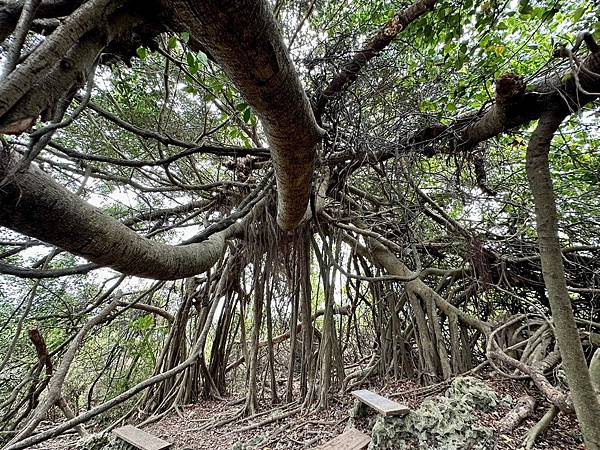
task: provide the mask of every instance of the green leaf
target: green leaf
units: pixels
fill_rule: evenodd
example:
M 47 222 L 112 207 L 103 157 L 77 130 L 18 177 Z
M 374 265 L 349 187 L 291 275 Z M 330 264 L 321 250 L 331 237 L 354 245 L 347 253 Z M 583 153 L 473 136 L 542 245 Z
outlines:
M 182 40 L 184 43 L 188 43 L 189 41 L 190 36 L 189 32 L 182 32 L 180 36 Z
M 197 59 L 199 63 L 201 66 L 205 66 L 207 64 L 208 60 L 207 55 L 201 51 L 199 51 L 197 55 Z
M 139 331 L 144 331 L 149 329 L 153 324 L 153 320 L 152 316 L 148 314 L 140 317 L 136 319 L 132 322 L 132 328 Z
M 176 48 L 177 44 L 177 37 L 175 36 L 173 36 L 169 38 L 168 43 L 168 47 L 172 49 Z
M 189 67 L 195 66 L 196 64 L 196 60 L 193 53 L 189 52 L 187 52 L 186 56 L 186 60 Z
M 137 48 L 136 52 L 140 59 L 145 60 L 147 56 L 147 51 L 144 47 L 141 47 Z
M 186 56 L 186 59 L 189 67 L 190 73 L 195 74 L 198 72 L 198 66 L 196 58 L 193 53 L 189 52 L 188 52 Z
M 251 110 L 252 109 L 248 108 L 244 111 L 243 116 L 243 118 L 245 122 L 249 122 L 251 115 Z
M 577 9 L 573 15 L 573 22 L 575 22 L 579 21 L 585 12 L 586 10 L 586 8 L 582 6 Z
M 529 4 L 529 0 L 520 0 L 519 3 L 519 13 L 523 15 L 527 15 L 531 13 L 533 9 Z

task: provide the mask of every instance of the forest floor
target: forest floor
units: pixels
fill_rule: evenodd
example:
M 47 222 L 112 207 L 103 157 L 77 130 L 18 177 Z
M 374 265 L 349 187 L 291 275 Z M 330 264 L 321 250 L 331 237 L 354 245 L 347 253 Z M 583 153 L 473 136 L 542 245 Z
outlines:
M 264 405 L 264 413 L 250 420 L 240 419 L 216 428 L 206 429 L 206 425 L 236 414 L 243 405 L 225 401 L 205 401 L 185 407 L 181 413 L 173 413 L 160 421 L 144 428 L 148 432 L 174 443 L 173 450 L 229 450 L 237 443 L 260 442 L 259 450 L 297 450 L 314 448 L 343 432 L 349 418 L 349 411 L 353 405 L 352 395 L 348 394 L 343 396 L 334 396 L 327 411 L 307 413 L 297 412 L 280 420 L 260 425 L 264 421 L 275 415 L 294 409 L 289 407 L 282 409 L 276 406 Z M 509 395 L 515 400 L 525 394 L 536 397 L 538 402 L 535 412 L 511 433 L 497 433 L 495 448 L 502 450 L 520 450 L 527 431 L 542 417 L 549 405 L 542 400 L 534 388 L 529 388 L 525 381 L 486 379 L 486 383 L 497 392 L 498 399 Z M 583 449 L 575 417 L 560 414 L 536 442 L 535 449 Z M 399 382 L 391 384 L 371 382 L 360 387 L 375 391 L 386 396 L 401 393 L 395 400 L 416 410 L 424 399 L 443 394 L 447 385 L 440 385 L 438 391 L 425 395 L 419 394 L 419 386 L 409 382 Z M 497 408 L 486 412 L 478 411 L 478 424 L 494 428 L 498 422 L 511 408 L 500 404 Z M 74 438 L 59 440 L 34 448 L 49 450 L 73 448 Z M 358 420 L 356 426 L 369 434 L 367 426 L 370 420 Z

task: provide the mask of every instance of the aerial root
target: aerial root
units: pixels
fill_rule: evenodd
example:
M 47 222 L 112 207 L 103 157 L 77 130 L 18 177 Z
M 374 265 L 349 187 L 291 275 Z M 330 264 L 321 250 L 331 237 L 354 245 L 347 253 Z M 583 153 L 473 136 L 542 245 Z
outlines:
M 525 395 L 518 399 L 517 403 L 514 408 L 510 410 L 498 424 L 498 429 L 503 432 L 510 432 L 516 428 L 521 422 L 532 414 L 535 409 L 536 403 L 535 398 L 529 395 Z
M 540 434 L 544 432 L 548 427 L 554 418 L 558 415 L 559 411 L 558 407 L 552 404 L 545 414 L 528 432 L 525 439 L 524 444 L 526 450 L 531 450 Z

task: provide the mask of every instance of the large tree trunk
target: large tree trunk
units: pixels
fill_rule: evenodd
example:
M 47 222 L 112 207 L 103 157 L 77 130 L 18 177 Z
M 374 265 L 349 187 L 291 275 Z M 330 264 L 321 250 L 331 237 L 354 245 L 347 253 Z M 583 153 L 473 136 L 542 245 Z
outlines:
M 302 220 L 307 207 L 316 150 L 322 133 L 314 118 L 311 107 L 292 64 L 278 28 L 265 0 L 210 1 L 197 2 L 174 0 L 164 0 L 164 19 L 172 25 L 187 30 L 224 69 L 259 116 L 271 147 L 278 188 L 278 223 L 284 229 L 292 229 Z M 0 178 L 6 185 L 0 194 L 0 224 L 19 232 L 38 238 L 102 265 L 106 265 L 127 274 L 158 279 L 174 279 L 188 277 L 205 271 L 215 263 L 223 251 L 224 241 L 240 228 L 237 224 L 199 244 L 176 247 L 164 246 L 142 238 L 72 195 L 35 167 L 8 179 L 3 179 L 17 163 L 3 152 L 0 156 Z M 28 58 L 0 84 L 0 91 L 5 93 L 0 104 L 0 116 L 5 116 L 28 92 L 38 78 L 35 74 L 51 72 L 62 57 L 87 38 L 85 34 L 125 2 L 120 1 L 98 0 L 84 5 L 74 13 Z M 35 101 L 35 108 L 26 108 L 26 128 L 46 105 Z M 100 42 L 86 53 L 85 66 L 100 52 Z M 55 89 L 57 98 L 61 96 L 60 90 L 71 88 L 58 83 L 60 88 Z
M 555 330 L 555 334 L 562 357 L 567 380 L 573 397 L 573 402 L 587 449 L 600 449 L 600 405 L 594 391 L 573 313 L 570 296 L 567 289 L 561 249 L 558 234 L 558 223 L 557 212 L 549 166 L 548 155 L 553 136 L 565 116 L 561 113 L 550 112 L 542 115 L 528 145 L 526 167 L 529 184 L 534 197 L 536 221 L 543 276 L 549 299 Z

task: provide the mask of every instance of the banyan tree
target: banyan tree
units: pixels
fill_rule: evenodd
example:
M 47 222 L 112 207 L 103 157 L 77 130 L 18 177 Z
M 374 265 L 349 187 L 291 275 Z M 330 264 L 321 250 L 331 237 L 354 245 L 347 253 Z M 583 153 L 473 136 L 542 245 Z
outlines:
M 285 414 L 328 409 L 333 398 L 373 379 L 407 379 L 427 387 L 483 370 L 508 378 L 528 380 L 549 407 L 546 427 L 556 414 L 575 415 L 587 449 L 600 449 L 600 136 L 597 123 L 600 89 L 600 11 L 596 2 L 431 0 L 365 0 L 346 2 L 323 0 L 0 0 L 0 338 L 0 444 L 4 450 L 26 449 L 74 429 L 82 435 L 117 422 L 152 423 L 191 403 L 243 393 L 238 412 L 219 423 L 250 417 L 273 405 L 288 405 Z

